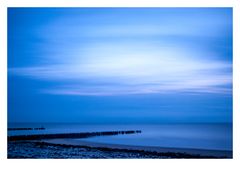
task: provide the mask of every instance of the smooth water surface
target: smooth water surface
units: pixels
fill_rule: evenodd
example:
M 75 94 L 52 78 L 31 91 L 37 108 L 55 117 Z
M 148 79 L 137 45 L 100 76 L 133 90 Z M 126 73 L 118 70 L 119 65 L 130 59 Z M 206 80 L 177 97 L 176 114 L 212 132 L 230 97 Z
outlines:
M 143 133 L 135 134 L 123 135 L 107 136 L 103 136 L 88 138 L 80 139 L 82 140 L 101 143 L 120 144 L 127 145 L 150 146 L 166 147 L 177 148 L 194 148 L 201 149 L 224 150 L 232 150 L 232 124 L 169 124 L 147 125 L 92 125 L 70 124 L 66 124 L 46 123 L 42 124 L 34 123 L 12 123 L 7 127 L 45 127 L 47 130 L 13 131 L 9 131 L 8 135 L 36 134 L 51 133 L 64 133 L 87 132 L 106 131 L 129 130 L 141 130 Z

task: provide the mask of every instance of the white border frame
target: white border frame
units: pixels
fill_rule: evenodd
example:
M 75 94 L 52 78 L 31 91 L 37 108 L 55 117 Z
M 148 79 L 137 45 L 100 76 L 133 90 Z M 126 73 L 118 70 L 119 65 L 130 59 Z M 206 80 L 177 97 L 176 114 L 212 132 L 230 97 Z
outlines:
M 240 83 L 239 79 L 240 71 L 240 33 L 239 35 L 240 27 L 240 1 L 236 0 L 165 0 L 167 1 L 159 0 L 80 0 L 6 0 L 2 0 L 0 3 L 0 61 L 0 142 L 0 166 L 8 168 L 39 168 L 43 169 L 44 167 L 48 168 L 52 167 L 65 168 L 71 167 L 90 168 L 155 168 L 208 168 L 236 168 L 240 160 L 240 116 L 239 112 L 240 108 Z M 233 159 L 225 159 L 219 160 L 215 159 L 211 160 L 198 159 L 194 160 L 183 160 L 179 159 L 169 160 L 164 159 L 146 160 L 114 160 L 66 160 L 13 160 L 7 159 L 7 8 L 10 7 L 233 7 L 233 84 Z

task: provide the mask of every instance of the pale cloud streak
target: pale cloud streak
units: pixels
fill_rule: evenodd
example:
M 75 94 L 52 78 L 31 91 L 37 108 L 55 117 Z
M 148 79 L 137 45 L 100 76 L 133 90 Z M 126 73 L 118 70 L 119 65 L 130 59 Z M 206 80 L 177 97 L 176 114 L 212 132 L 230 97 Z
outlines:
M 110 95 L 133 94 L 147 94 L 173 92 L 196 92 L 219 93 L 231 93 L 231 89 L 229 87 L 232 83 L 232 64 L 222 61 L 207 59 L 201 59 L 201 56 L 195 58 L 189 56 L 195 54 L 191 51 L 182 51 L 175 48 L 172 52 L 170 48 L 163 51 L 142 51 L 139 53 L 134 50 L 118 54 L 118 52 L 110 52 L 95 48 L 94 53 L 90 51 L 87 55 L 88 59 L 84 60 L 82 56 L 74 60 L 75 63 L 48 65 L 32 67 L 14 68 L 9 69 L 9 73 L 12 74 L 48 81 L 64 81 L 73 85 L 60 86 L 56 85 L 56 88 L 52 89 L 43 90 L 43 93 L 73 95 Z M 202 52 L 200 54 L 204 55 L 206 53 Z M 100 55 L 96 54 L 100 51 Z M 84 81 L 84 85 L 80 83 Z
M 40 50 L 44 49 L 43 55 L 41 55 L 40 60 L 49 60 L 49 64 L 35 64 L 34 66 L 16 67 L 9 67 L 9 75 L 22 76 L 48 82 L 55 82 L 55 88 L 41 89 L 42 93 L 69 95 L 110 95 L 133 94 L 146 94 L 176 92 L 205 93 L 210 93 L 231 94 L 232 76 L 232 65 L 231 60 L 223 59 L 215 59 L 219 57 L 219 52 L 210 48 L 213 46 L 219 46 L 222 44 L 208 44 L 200 43 L 199 39 L 205 39 L 205 41 L 216 42 L 211 39 L 220 39 L 228 35 L 231 22 L 227 17 L 217 14 L 209 15 L 204 13 L 200 14 L 193 12 L 194 17 L 189 16 L 189 12 L 182 15 L 172 14 L 168 12 L 160 12 L 157 16 L 154 12 L 149 15 L 136 16 L 122 20 L 116 20 L 123 17 L 119 14 L 111 15 L 107 14 L 91 15 L 84 17 L 68 16 L 60 17 L 47 24 L 38 27 L 35 31 L 36 36 L 44 41 Z M 58 82 L 65 82 L 67 85 L 58 85 Z M 192 38 L 190 42 L 185 42 L 188 37 Z M 226 55 L 226 58 L 231 57 Z

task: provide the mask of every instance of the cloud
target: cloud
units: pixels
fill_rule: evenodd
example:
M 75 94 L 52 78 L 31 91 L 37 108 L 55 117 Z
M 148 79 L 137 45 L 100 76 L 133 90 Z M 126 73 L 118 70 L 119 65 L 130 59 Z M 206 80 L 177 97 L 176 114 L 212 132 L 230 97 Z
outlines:
M 110 95 L 133 94 L 147 94 L 173 92 L 208 93 L 232 94 L 232 64 L 231 60 L 232 56 L 222 56 L 223 54 L 230 53 L 231 45 L 222 47 L 220 42 L 228 40 L 231 36 L 231 28 L 230 11 L 206 10 L 205 12 L 201 10 L 171 10 L 149 10 L 145 9 L 146 13 L 139 11 L 137 13 L 128 13 L 113 11 L 111 16 L 103 11 L 96 14 L 91 14 L 85 11 L 78 11 L 73 15 L 60 15 L 54 19 L 40 26 L 36 26 L 37 30 L 33 31 L 36 37 L 43 39 L 42 44 L 35 50 L 39 57 L 38 62 L 30 66 L 20 67 L 9 67 L 8 71 L 10 76 L 22 76 L 48 82 L 54 82 L 54 88 L 41 89 L 42 92 L 52 94 L 75 95 Z M 66 84 L 60 86 L 59 82 Z
M 87 53 L 85 61 L 83 56 L 76 59 L 71 63 L 39 66 L 32 67 L 14 68 L 9 68 L 9 74 L 21 76 L 47 81 L 51 81 L 56 82 L 56 85 L 53 89 L 46 89 L 42 91 L 45 93 L 71 95 L 111 95 L 134 94 L 148 94 L 172 92 L 198 92 L 230 94 L 231 92 L 232 76 L 232 64 L 225 61 L 208 59 L 208 57 L 199 57 L 209 53 L 198 51 L 193 58 L 192 56 L 196 52 L 189 50 L 181 50 L 176 47 L 157 49 L 150 46 L 151 50 L 137 50 L 133 46 L 133 50 L 126 48 L 125 52 L 121 52 L 116 49 L 116 46 L 107 44 L 107 46 L 114 50 L 110 50 L 105 46 L 94 48 Z M 57 83 L 60 81 L 70 85 L 57 86 Z

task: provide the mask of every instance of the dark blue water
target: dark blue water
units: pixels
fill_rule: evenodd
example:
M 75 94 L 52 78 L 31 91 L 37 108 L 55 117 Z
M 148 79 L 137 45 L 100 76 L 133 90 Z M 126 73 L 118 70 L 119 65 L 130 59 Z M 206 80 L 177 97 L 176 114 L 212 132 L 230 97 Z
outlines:
M 96 137 L 81 139 L 87 141 L 103 143 L 120 144 L 129 145 L 152 146 L 164 147 L 179 148 L 194 148 L 201 149 L 224 150 L 232 150 L 232 124 L 171 124 L 149 125 L 92 125 L 70 124 L 53 124 L 47 123 L 43 124 L 31 123 L 18 124 L 9 124 L 8 128 L 9 127 L 45 127 L 47 130 L 35 131 L 9 131 L 8 135 L 34 134 L 53 133 L 64 133 L 83 132 L 104 131 L 127 130 L 142 130 L 142 133 L 136 134 L 127 135 L 107 136 Z

